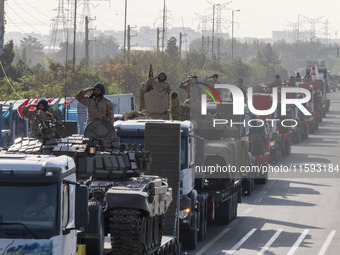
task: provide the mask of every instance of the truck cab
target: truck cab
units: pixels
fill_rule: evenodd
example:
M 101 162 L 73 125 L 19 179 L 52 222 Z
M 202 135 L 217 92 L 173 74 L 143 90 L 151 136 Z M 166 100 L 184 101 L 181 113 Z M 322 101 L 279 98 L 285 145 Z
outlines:
M 88 191 L 87 187 L 76 183 L 75 166 L 73 159 L 67 156 L 60 156 L 9 154 L 0 154 L 0 201 L 3 206 L 0 207 L 0 250 L 5 252 L 5 254 L 17 254 L 14 252 L 22 252 L 19 254 L 77 254 L 77 229 L 87 226 L 88 220 Z

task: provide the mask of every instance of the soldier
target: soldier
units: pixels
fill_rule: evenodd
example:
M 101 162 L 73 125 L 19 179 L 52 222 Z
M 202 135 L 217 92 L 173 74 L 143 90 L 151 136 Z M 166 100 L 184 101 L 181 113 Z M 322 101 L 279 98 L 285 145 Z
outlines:
M 296 82 L 294 77 L 292 76 L 291 76 L 287 84 L 289 88 L 290 87 L 296 87 Z
M 308 74 L 303 78 L 303 82 L 307 84 L 311 83 L 313 80 L 310 74 Z
M 205 78 L 204 81 L 204 82 L 208 82 L 209 84 L 214 86 L 216 84 L 221 84 L 218 80 L 218 74 L 212 74 L 214 75 Z
M 114 111 L 113 106 L 111 101 L 104 96 L 105 92 L 105 88 L 103 84 L 98 83 L 93 87 L 89 88 L 79 91 L 75 97 L 78 101 L 87 107 L 87 117 L 86 126 L 92 121 L 96 119 L 100 119 L 105 120 L 113 124 L 114 122 Z M 85 95 L 90 92 L 93 92 L 89 97 Z
M 295 77 L 295 82 L 301 82 L 302 80 L 302 79 L 299 72 L 298 71 Z
M 188 78 L 182 82 L 180 83 L 179 87 L 180 89 L 184 89 L 186 92 L 186 100 L 184 103 L 184 105 L 189 105 L 190 101 L 190 98 L 193 96 L 195 99 L 195 101 L 198 100 L 198 87 L 199 85 L 197 76 L 188 76 Z M 191 95 L 193 91 L 194 95 Z
M 274 81 L 270 84 L 272 88 L 273 87 L 277 87 L 282 86 L 282 81 L 279 75 L 276 75 Z
M 243 93 L 244 97 L 245 101 L 246 100 L 247 94 L 247 89 L 244 85 L 243 87 L 243 81 L 240 77 L 239 79 L 231 83 L 231 84 L 235 85 L 241 89 Z M 231 94 L 229 96 L 232 100 L 232 94 Z
M 167 81 L 167 77 L 165 73 L 163 72 L 161 72 L 157 77 L 149 78 L 148 79 L 146 82 L 146 84 L 161 92 L 162 91 L 166 91 L 169 96 L 171 92 L 171 88 L 170 85 Z
M 29 121 L 29 126 L 30 128 L 29 133 L 29 137 L 34 138 L 41 138 L 45 136 L 41 133 L 43 132 L 48 133 L 51 138 L 55 137 L 55 130 L 54 128 L 50 128 L 46 126 L 46 122 L 51 122 L 54 126 L 57 121 L 56 117 L 51 113 L 48 111 L 49 105 L 48 107 L 48 102 L 45 100 L 40 100 L 37 105 L 31 104 L 23 107 L 22 112 L 22 113 Z M 37 108 L 33 111 L 29 111 L 29 110 L 32 106 Z M 60 122 L 60 117 L 59 120 Z
M 204 82 L 209 84 L 210 85 L 215 88 L 216 83 L 217 84 L 221 84 L 222 83 L 218 81 L 218 74 L 212 74 L 214 75 L 205 78 L 204 81 Z M 226 97 L 225 90 L 221 89 L 216 89 L 216 90 L 221 97 L 224 98 Z

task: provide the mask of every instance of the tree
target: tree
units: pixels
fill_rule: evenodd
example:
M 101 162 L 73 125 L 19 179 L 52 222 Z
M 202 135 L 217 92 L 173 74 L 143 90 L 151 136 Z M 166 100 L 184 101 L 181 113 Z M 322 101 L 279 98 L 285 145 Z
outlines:
M 256 61 L 263 65 L 273 64 L 277 64 L 277 65 L 281 63 L 280 56 L 280 54 L 272 48 L 270 44 L 268 42 L 265 46 L 265 47 L 258 51 L 256 59 Z
M 40 63 L 38 62 L 42 62 L 44 54 L 43 49 L 44 47 L 42 43 L 36 38 L 29 35 L 27 38 L 25 36 L 20 42 L 22 48 L 22 52 L 25 56 L 21 57 L 23 61 L 30 65 L 34 65 Z
M 15 57 L 13 40 L 11 40 L 3 46 L 3 54 L 0 58 L 1 61 L 5 71 L 8 76 L 12 76 L 13 72 L 14 74 L 14 69 L 12 65 L 13 63 L 14 57 Z M 1 73 L 0 77 L 5 77 L 5 75 L 2 70 L 0 73 Z
M 177 39 L 173 36 L 168 40 L 167 45 L 167 47 L 165 51 L 165 52 L 170 58 L 174 59 L 178 59 L 179 55 L 179 49 L 176 44 L 177 44 Z

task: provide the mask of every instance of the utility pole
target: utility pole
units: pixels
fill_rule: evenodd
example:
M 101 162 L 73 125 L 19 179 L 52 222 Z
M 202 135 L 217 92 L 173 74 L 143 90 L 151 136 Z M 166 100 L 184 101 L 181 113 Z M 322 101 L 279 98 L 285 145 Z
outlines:
M 181 59 L 182 45 L 182 34 L 180 31 L 179 40 L 179 56 Z
M 213 6 L 213 17 L 212 32 L 212 59 L 214 59 L 214 36 L 215 30 L 214 32 L 215 17 L 215 3 Z
M 128 55 L 130 54 L 131 44 L 131 29 L 129 24 L 127 27 L 127 49 Z
M 127 15 L 127 0 L 125 0 L 125 11 L 124 26 L 124 50 L 123 48 L 124 57 L 125 59 L 126 47 L 126 31 Z
M 163 11 L 163 23 L 162 27 L 163 25 L 162 34 L 162 52 L 164 52 L 164 45 L 165 47 L 164 43 L 165 44 L 164 40 L 165 42 L 165 29 L 166 17 L 165 19 L 166 15 L 166 5 L 165 0 L 164 0 Z
M 220 58 L 220 38 L 218 38 L 217 41 L 217 48 L 218 46 L 217 53 L 217 58 L 219 62 Z
M 236 11 L 236 12 L 240 11 L 239 9 L 237 10 L 233 10 L 232 11 L 232 40 L 231 42 L 232 46 L 232 50 L 231 51 L 232 55 L 231 57 L 233 61 L 234 57 L 234 12 Z
M 88 28 L 89 20 L 87 15 L 85 18 L 85 58 L 86 64 L 88 67 L 89 63 L 89 26 Z
M 76 24 L 77 8 L 77 0 L 73 0 L 75 1 L 75 4 L 74 9 L 75 7 L 74 14 L 74 36 L 73 40 L 74 38 L 73 43 L 73 69 L 75 66 L 76 58 L 75 54 L 76 56 L 75 46 L 76 48 Z
M 4 36 L 4 29 L 5 21 L 4 14 L 5 16 L 4 7 L 4 1 L 6 0 L 0 0 L 0 57 L 3 53 Z
M 303 16 L 306 20 L 307 18 L 307 21 L 311 23 L 311 36 L 310 41 L 314 41 L 313 40 L 315 36 L 315 24 L 323 18 L 325 16 L 323 16 L 316 18 L 312 19 L 305 16 Z

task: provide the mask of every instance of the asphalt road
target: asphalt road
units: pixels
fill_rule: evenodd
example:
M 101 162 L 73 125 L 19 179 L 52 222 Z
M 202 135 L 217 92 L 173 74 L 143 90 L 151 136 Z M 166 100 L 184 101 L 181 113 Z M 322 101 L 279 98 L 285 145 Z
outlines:
M 305 170 L 314 165 L 320 164 L 323 172 L 315 174 L 307 173 L 301 176 L 294 173 L 286 174 L 269 174 L 269 182 L 264 185 L 257 185 L 254 192 L 248 197 L 244 197 L 242 204 L 239 204 L 237 219 L 230 224 L 223 226 L 209 225 L 208 234 L 204 241 L 200 242 L 196 250 L 185 252 L 189 255 L 211 255 L 234 254 L 238 255 L 257 254 L 277 255 L 286 254 L 300 254 L 317 255 L 328 254 L 335 255 L 340 253 L 340 168 L 338 172 L 335 167 L 340 167 L 340 91 L 327 95 L 331 102 L 330 110 L 319 129 L 306 140 L 292 147 L 292 154 L 288 157 L 283 157 L 278 164 L 289 167 L 294 166 Z

